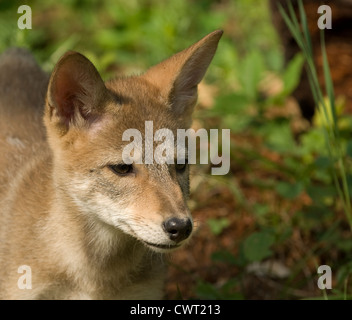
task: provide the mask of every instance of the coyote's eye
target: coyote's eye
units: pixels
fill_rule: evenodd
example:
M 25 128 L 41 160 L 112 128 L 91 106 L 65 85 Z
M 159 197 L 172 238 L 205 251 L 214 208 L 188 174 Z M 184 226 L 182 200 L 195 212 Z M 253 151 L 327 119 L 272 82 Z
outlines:
M 126 175 L 133 172 L 133 168 L 132 164 L 128 165 L 129 164 L 120 164 L 116 165 L 110 165 L 108 166 L 115 174 L 122 175 L 120 176 Z
M 175 164 L 176 171 L 180 173 L 183 173 L 185 170 L 187 166 L 187 161 L 186 159 L 184 164 L 178 163 Z

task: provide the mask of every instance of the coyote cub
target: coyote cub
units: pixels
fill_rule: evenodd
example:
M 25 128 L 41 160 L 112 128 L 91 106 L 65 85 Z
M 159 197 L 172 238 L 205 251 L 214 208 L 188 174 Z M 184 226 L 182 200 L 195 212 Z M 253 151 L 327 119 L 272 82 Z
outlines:
M 133 127 L 144 133 L 145 120 L 153 121 L 153 131 L 166 127 L 174 132 L 179 128 L 186 129 L 191 126 L 191 116 L 197 97 L 197 86 L 204 75 L 215 53 L 222 31 L 218 29 L 195 44 L 153 67 L 140 76 L 118 77 L 104 83 L 96 69 L 88 59 L 76 52 L 68 52 L 58 62 L 49 78 L 38 66 L 29 53 L 20 49 L 11 49 L 0 55 L 0 299 L 158 299 L 163 297 L 162 290 L 165 273 L 162 256 L 185 243 L 191 235 L 193 223 L 186 202 L 189 190 L 188 164 L 127 164 L 122 161 L 122 151 L 127 142 L 122 139 L 123 131 Z M 21 284 L 24 270 L 29 272 Z

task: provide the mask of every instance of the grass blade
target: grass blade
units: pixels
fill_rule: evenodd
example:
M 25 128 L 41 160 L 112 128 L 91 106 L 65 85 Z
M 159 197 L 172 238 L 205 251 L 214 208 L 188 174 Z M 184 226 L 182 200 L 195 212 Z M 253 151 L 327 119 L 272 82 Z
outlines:
M 337 125 L 337 118 L 335 102 L 335 98 L 333 84 L 330 71 L 329 64 L 326 51 L 325 39 L 324 32 L 321 32 L 321 48 L 323 61 L 323 65 L 324 77 L 327 94 L 329 98 L 330 105 L 332 112 L 334 123 L 335 129 Z
M 303 5 L 302 0 L 299 0 L 298 3 L 299 10 L 300 14 L 300 18 L 302 25 L 303 33 L 305 37 L 307 48 L 307 49 L 309 56 L 313 56 L 313 52 L 310 34 L 308 26 L 307 19 Z

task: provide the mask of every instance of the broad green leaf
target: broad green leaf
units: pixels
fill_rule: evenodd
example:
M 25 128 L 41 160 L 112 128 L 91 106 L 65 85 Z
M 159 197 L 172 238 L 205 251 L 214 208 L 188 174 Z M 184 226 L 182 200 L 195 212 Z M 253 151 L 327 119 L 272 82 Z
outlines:
M 216 102 L 212 111 L 220 115 L 244 115 L 246 111 L 246 107 L 248 106 L 249 102 L 247 97 L 241 94 L 233 93 L 229 94 L 228 94 L 220 96 L 216 99 Z
M 250 129 L 252 124 L 253 118 L 252 116 L 244 115 L 229 115 L 223 119 L 223 124 L 225 128 L 229 128 L 233 134 L 234 133 L 242 132 L 247 129 Z
M 243 247 L 245 256 L 248 261 L 252 262 L 256 261 L 260 261 L 272 255 L 272 250 L 271 252 L 270 247 L 274 244 L 275 238 L 272 234 L 264 231 L 260 232 L 255 232 L 248 237 L 245 241 Z
M 324 206 L 317 204 L 319 205 L 312 205 L 304 209 L 303 214 L 304 216 L 301 218 L 305 220 L 305 221 L 310 220 L 314 221 L 315 225 L 318 222 L 323 222 L 323 219 L 327 217 L 329 218 L 330 217 L 331 218 L 333 214 L 326 206 Z
M 271 124 L 267 124 L 263 130 L 265 141 L 268 147 L 276 151 L 281 152 L 287 152 L 292 153 L 296 151 L 296 143 L 293 136 L 290 126 L 286 123 L 273 123 Z
M 289 63 L 283 75 L 283 90 L 281 94 L 280 95 L 286 96 L 292 93 L 299 83 L 302 70 L 304 62 L 304 58 L 302 54 L 298 52 L 295 56 Z
M 330 202 L 330 200 L 336 199 L 337 195 L 337 192 L 334 185 L 325 186 L 323 185 L 309 185 L 305 188 L 308 194 L 316 204 L 323 204 L 327 201 Z
M 262 55 L 257 51 L 253 51 L 246 56 L 241 67 L 241 73 L 239 74 L 241 85 L 242 83 L 243 90 L 246 95 L 250 101 L 256 101 L 257 97 L 258 87 L 259 83 L 263 76 L 263 73 L 265 69 L 264 61 Z
M 218 289 L 217 289 L 210 283 L 203 281 L 199 281 L 197 285 L 196 290 L 198 296 L 203 299 L 210 299 L 212 300 L 221 299 L 221 294 L 220 294 Z
M 285 198 L 289 199 L 293 199 L 297 197 L 304 189 L 304 187 L 302 183 L 300 182 L 292 183 L 282 182 L 278 182 L 275 188 L 278 193 L 279 194 Z
M 327 155 L 326 144 L 324 137 L 324 133 L 321 128 L 312 128 L 312 129 L 305 133 L 301 136 L 301 146 L 300 151 L 302 155 L 307 154 L 311 154 L 316 153 L 323 156 Z
M 215 235 L 219 235 L 225 228 L 229 226 L 229 220 L 226 218 L 219 218 L 217 219 L 208 219 L 207 222 L 210 228 L 212 233 Z
M 217 251 L 213 253 L 211 257 L 212 261 L 218 261 L 228 263 L 232 265 L 236 265 L 236 258 L 231 252 L 224 250 L 220 251 Z
M 253 206 L 253 208 L 254 214 L 259 217 L 261 217 L 267 215 L 270 210 L 269 206 L 266 204 L 262 204 L 258 203 Z
M 326 169 L 330 167 L 331 167 L 331 161 L 329 157 L 325 156 L 320 156 L 318 157 L 317 157 L 314 163 L 317 168 L 322 169 Z M 352 145 L 351 146 L 352 148 Z

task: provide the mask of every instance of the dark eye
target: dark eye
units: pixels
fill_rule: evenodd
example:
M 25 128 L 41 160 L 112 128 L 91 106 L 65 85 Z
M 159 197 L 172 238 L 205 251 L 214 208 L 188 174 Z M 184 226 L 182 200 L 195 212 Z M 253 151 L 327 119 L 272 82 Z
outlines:
M 108 167 L 116 174 L 123 176 L 133 172 L 133 168 L 132 164 L 128 165 L 129 164 L 120 164 L 116 165 L 109 165 Z
M 184 164 L 178 163 L 175 164 L 176 171 L 180 173 L 183 173 L 187 167 L 187 161 L 186 159 Z

